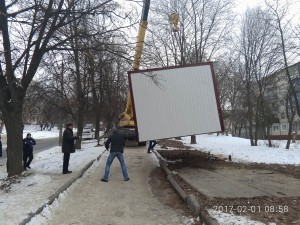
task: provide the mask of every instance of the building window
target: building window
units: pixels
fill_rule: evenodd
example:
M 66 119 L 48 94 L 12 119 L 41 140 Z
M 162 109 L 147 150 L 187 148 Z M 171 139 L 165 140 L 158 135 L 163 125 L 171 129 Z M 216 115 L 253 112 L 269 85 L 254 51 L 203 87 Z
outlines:
M 278 125 L 274 125 L 273 127 L 273 131 L 278 131 L 279 129 Z
M 282 112 L 281 115 L 281 119 L 285 119 L 286 118 L 285 115 L 286 117 L 285 113 Z
M 287 129 L 287 125 L 286 124 L 282 124 L 281 126 L 281 130 L 284 131 L 288 130 Z
M 297 123 L 294 123 L 292 127 L 294 128 L 292 128 L 295 132 L 297 129 Z

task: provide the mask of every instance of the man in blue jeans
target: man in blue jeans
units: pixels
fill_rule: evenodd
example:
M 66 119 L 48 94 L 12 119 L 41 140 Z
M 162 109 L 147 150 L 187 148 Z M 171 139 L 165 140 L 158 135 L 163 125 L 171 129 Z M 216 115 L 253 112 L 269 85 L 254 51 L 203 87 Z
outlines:
M 113 128 L 113 134 L 109 137 L 105 143 L 105 147 L 108 151 L 110 144 L 110 154 L 107 159 L 105 170 L 105 173 L 101 181 L 106 182 L 108 182 L 109 173 L 110 171 L 110 167 L 115 157 L 117 157 L 121 165 L 122 173 L 123 173 L 124 181 L 128 181 L 129 179 L 124 159 L 123 154 L 124 147 L 126 139 L 124 135 L 120 134 L 117 129 L 118 128 Z

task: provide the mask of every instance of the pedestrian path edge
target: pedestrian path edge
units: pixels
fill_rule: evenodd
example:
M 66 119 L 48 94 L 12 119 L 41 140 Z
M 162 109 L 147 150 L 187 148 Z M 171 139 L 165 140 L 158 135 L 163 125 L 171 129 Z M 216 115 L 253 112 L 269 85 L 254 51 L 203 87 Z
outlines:
M 161 167 L 165 172 L 169 181 L 174 189 L 185 202 L 188 206 L 188 207 L 192 212 L 194 217 L 200 217 L 201 221 L 206 225 L 220 225 L 216 220 L 208 216 L 204 212 L 200 210 L 200 206 L 198 201 L 194 195 L 192 194 L 186 194 L 184 191 L 178 184 L 172 176 L 172 173 L 168 168 L 166 164 L 167 160 L 163 160 L 161 156 L 159 158 L 158 154 L 154 154 L 158 157 L 159 163 Z M 154 150 L 154 153 L 156 153 L 156 150 Z M 184 180 L 182 177 L 181 178 Z
M 30 222 L 32 218 L 41 213 L 45 207 L 52 204 L 59 196 L 62 193 L 68 188 L 77 180 L 82 177 L 87 170 L 91 167 L 96 160 L 99 161 L 99 160 L 106 151 L 104 150 L 97 158 L 92 160 L 81 169 L 79 173 L 64 184 L 63 186 L 56 190 L 54 194 L 49 197 L 48 196 L 48 201 L 40 207 L 34 212 L 33 213 L 29 213 L 27 218 L 22 221 L 19 225 L 25 225 L 29 222 Z

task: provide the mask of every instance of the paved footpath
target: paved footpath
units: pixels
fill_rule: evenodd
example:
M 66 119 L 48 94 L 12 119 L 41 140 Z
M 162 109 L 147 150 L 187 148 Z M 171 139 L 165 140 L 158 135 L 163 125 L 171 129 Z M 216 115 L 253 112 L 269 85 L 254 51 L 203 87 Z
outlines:
M 186 219 L 159 201 L 153 194 L 149 183 L 151 171 L 158 166 L 158 161 L 154 154 L 147 154 L 145 148 L 139 147 L 127 147 L 125 150 L 125 161 L 127 165 L 130 181 L 124 182 L 119 162 L 116 157 L 112 165 L 110 177 L 108 183 L 102 182 L 100 180 L 103 174 L 108 152 L 103 155 L 100 160 L 98 166 L 91 168 L 87 175 L 80 180 L 55 210 L 47 221 L 47 225 L 128 225 L 139 225 L 143 224 L 152 225 L 178 225 L 183 224 Z
M 300 184 L 300 180 L 299 179 L 272 171 L 267 170 L 249 169 L 245 169 L 223 168 L 211 170 L 184 168 L 178 171 L 179 175 L 199 191 L 209 197 L 232 198 L 251 198 L 260 196 L 281 197 L 295 197 L 300 196 L 299 188 Z

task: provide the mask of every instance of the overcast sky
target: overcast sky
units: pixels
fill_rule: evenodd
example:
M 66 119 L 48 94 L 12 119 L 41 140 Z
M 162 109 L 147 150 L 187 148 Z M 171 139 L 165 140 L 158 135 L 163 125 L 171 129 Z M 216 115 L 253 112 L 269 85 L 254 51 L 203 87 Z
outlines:
M 256 7 L 254 6 L 264 5 L 264 0 L 235 0 L 236 4 L 236 8 L 237 12 L 241 13 L 241 14 L 245 12 L 245 11 L 248 7 L 251 8 Z M 298 0 L 289 0 L 289 2 L 294 2 L 292 7 L 290 8 L 293 13 L 293 14 L 297 14 L 299 19 L 300 5 L 300 1 Z M 283 2 L 280 3 L 286 3 L 286 0 L 279 0 Z
M 262 1 L 263 0 L 236 0 L 236 3 L 237 11 L 242 13 L 243 12 L 247 9 L 247 7 L 251 8 L 257 6 L 255 5 L 259 5 Z

